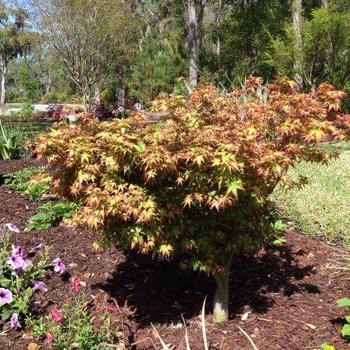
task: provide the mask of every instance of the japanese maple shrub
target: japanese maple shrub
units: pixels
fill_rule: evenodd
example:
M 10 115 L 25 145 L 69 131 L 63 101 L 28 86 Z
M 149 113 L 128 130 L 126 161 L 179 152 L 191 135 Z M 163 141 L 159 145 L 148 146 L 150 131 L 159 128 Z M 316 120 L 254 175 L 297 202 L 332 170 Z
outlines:
M 234 254 L 256 248 L 274 236 L 279 226 L 268 197 L 279 182 L 288 183 L 287 169 L 301 161 L 326 162 L 332 157 L 317 146 L 326 137 L 341 138 L 349 123 L 349 117 L 338 115 L 343 94 L 327 84 L 321 85 L 315 94 L 299 93 L 294 83 L 285 78 L 278 78 L 274 83 L 264 85 L 260 78 L 249 78 L 244 87 L 225 94 L 212 86 L 201 86 L 188 97 L 174 96 L 158 98 L 153 104 L 151 112 L 140 112 L 126 119 L 101 122 L 84 113 L 76 125 L 62 124 L 36 140 L 36 152 L 47 159 L 55 171 L 54 180 L 56 190 L 65 197 L 79 201 L 81 206 L 72 219 L 76 224 L 104 230 L 108 238 L 117 240 L 126 246 L 144 253 L 166 256 L 178 253 L 185 257 L 183 264 L 214 275 L 217 285 L 214 303 L 214 320 L 219 323 L 228 319 L 228 285 L 231 260 Z

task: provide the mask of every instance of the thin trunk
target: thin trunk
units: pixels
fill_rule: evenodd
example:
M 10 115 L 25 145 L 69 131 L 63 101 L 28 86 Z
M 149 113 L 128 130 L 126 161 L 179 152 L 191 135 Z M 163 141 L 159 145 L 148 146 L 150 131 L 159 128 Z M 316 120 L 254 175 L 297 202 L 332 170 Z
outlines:
M 228 263 L 224 272 L 213 274 L 216 282 L 216 290 L 214 298 L 213 307 L 213 321 L 216 323 L 221 323 L 227 321 L 229 316 L 229 281 L 231 265 L 231 257 Z
M 190 66 L 189 71 L 189 77 L 190 83 L 193 87 L 197 86 L 198 82 L 198 24 L 196 15 L 196 11 L 195 0 L 188 0 L 188 10 L 187 8 L 188 16 L 188 34 L 189 56 L 189 62 Z
M 302 0 L 294 0 L 293 5 L 293 24 L 295 35 L 295 55 L 294 62 L 295 80 L 301 89 L 303 85 L 302 70 L 303 51 L 302 48 Z
M 222 7 L 222 0 L 218 0 L 218 10 L 215 15 L 217 17 L 215 18 L 216 26 L 219 33 L 219 27 L 221 19 Z M 218 34 L 216 41 L 216 55 L 219 56 L 220 56 L 221 50 L 221 44 L 220 37 Z
M 3 106 L 5 104 L 6 94 L 6 81 L 7 71 L 7 67 L 6 63 L 2 63 L 1 66 L 1 91 L 0 104 Z
M 117 103 L 118 107 L 125 107 L 125 96 L 126 94 L 125 90 L 125 86 L 124 71 L 123 67 L 121 67 L 118 69 L 117 78 L 116 95 Z
M 95 105 L 97 106 L 101 105 L 100 87 L 98 84 L 96 84 L 95 89 L 95 97 L 94 95 Z
M 328 7 L 328 0 L 321 0 L 321 3 L 322 7 Z

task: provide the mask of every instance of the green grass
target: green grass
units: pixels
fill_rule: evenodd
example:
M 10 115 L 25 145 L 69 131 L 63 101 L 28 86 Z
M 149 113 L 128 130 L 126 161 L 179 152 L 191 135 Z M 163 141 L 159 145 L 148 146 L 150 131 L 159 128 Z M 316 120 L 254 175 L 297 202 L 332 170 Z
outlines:
M 305 233 L 315 236 L 323 236 L 329 241 L 335 242 L 345 247 L 350 248 L 350 143 L 343 142 L 336 145 L 326 145 L 327 150 L 337 151 L 340 155 L 339 159 L 332 160 L 328 165 L 323 165 L 311 163 L 302 163 L 298 165 L 290 171 L 290 175 L 293 179 L 299 175 L 307 176 L 311 182 L 301 189 L 294 189 L 287 191 L 277 188 L 272 196 L 283 215 L 291 221 L 297 229 Z

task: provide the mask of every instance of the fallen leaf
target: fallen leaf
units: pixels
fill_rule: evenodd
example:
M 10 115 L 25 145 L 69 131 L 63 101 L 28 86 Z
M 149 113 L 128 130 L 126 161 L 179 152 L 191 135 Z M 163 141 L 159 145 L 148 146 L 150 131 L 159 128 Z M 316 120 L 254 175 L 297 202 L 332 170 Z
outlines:
M 36 343 L 30 343 L 28 346 L 27 350 L 36 350 L 40 349 L 40 346 Z

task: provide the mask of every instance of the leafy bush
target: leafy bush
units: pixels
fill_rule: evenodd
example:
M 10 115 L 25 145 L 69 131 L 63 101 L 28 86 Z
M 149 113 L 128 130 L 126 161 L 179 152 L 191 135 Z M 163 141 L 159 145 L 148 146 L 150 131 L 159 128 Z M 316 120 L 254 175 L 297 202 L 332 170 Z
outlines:
M 17 192 L 23 193 L 33 200 L 40 200 L 44 195 L 49 193 L 51 189 L 52 178 L 47 171 L 42 168 L 26 168 L 21 170 L 14 173 L 7 174 L 5 177 L 5 183 L 8 187 Z
M 83 298 L 78 298 L 74 305 L 66 304 L 61 312 L 56 308 L 52 309 L 51 315 L 32 322 L 33 332 L 34 337 L 44 341 L 47 345 L 51 344 L 57 350 L 75 349 L 88 350 L 111 350 L 116 347 L 108 344 L 116 342 L 116 337 L 110 326 L 110 319 L 107 313 L 101 316 L 101 326 L 96 328 L 87 310 L 86 303 Z
M 47 159 L 55 171 L 55 189 L 61 195 L 81 201 L 82 205 L 72 218 L 76 224 L 104 230 L 107 238 L 117 240 L 129 248 L 166 257 L 178 253 L 185 257 L 184 265 L 214 275 L 218 286 L 214 304 L 214 321 L 225 321 L 228 316 L 228 284 L 231 261 L 234 255 L 243 251 L 251 251 L 279 235 L 281 227 L 269 197 L 278 183 L 291 184 L 287 175 L 288 168 L 302 161 L 326 162 L 333 157 L 317 146 L 323 138 L 342 138 L 349 128 L 349 116 L 338 116 L 343 94 L 327 84 L 321 85 L 315 94 L 299 94 L 294 82 L 282 77 L 271 84 L 262 85 L 262 79 L 250 77 L 242 88 L 236 88 L 230 93 L 225 94 L 212 86 L 201 86 L 188 97 L 175 96 L 160 98 L 153 103 L 152 113 L 140 112 L 126 119 L 101 122 L 88 115 L 81 115 L 80 124 L 72 125 L 62 124 L 45 135 L 37 138 L 35 146 L 37 154 Z
M 30 103 L 25 103 L 21 106 L 19 114 L 24 118 L 32 118 L 35 110 L 34 106 Z
M 45 267 L 47 262 L 48 252 L 47 248 L 43 249 L 41 245 L 32 249 L 28 253 L 25 248 L 19 246 L 15 247 L 10 244 L 10 231 L 19 232 L 18 228 L 12 224 L 8 224 L 0 230 L 0 316 L 1 320 L 9 320 L 12 315 L 11 322 L 14 328 L 17 318 L 21 315 L 27 314 L 30 301 L 33 294 L 36 290 L 41 290 L 45 289 L 45 285 L 39 281 L 45 274 Z M 31 259 L 39 252 L 39 258 Z
M 70 218 L 77 209 L 77 204 L 68 202 L 63 201 L 55 203 L 50 202 L 43 205 L 38 208 L 38 213 L 32 216 L 29 220 L 26 226 L 26 231 L 39 230 L 47 229 L 51 227 L 57 226 L 63 218 Z
M 345 317 L 346 324 L 343 326 L 342 331 L 342 335 L 345 339 L 350 340 L 350 315 L 346 316 Z M 338 306 L 350 309 L 350 299 L 348 298 L 343 298 L 337 301 Z
M 13 127 L 5 127 L 2 122 L 0 118 L 0 158 L 4 159 L 8 159 L 19 158 L 22 150 L 23 150 L 23 145 L 25 140 L 25 136 L 21 130 Z

